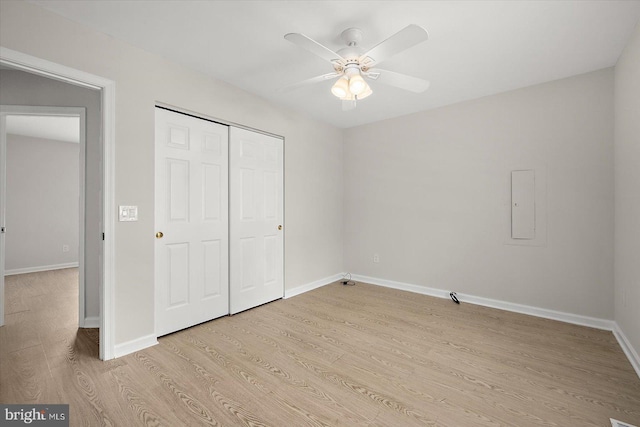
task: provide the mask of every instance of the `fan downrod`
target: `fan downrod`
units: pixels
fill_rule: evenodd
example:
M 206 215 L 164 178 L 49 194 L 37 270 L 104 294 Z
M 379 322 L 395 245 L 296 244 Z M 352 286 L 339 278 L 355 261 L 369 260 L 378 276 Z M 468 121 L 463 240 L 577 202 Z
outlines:
M 362 40 L 362 30 L 358 28 L 348 28 L 341 33 L 341 37 L 343 41 L 347 44 L 347 46 L 353 47 L 358 45 Z

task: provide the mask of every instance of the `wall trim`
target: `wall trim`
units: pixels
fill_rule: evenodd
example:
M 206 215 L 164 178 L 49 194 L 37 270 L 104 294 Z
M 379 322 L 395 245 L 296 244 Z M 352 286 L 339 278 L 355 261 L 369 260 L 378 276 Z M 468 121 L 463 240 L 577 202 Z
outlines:
M 285 290 L 284 299 L 287 299 L 300 294 L 310 291 L 329 284 L 338 281 L 344 277 L 344 273 L 338 273 L 338 274 L 314 281 L 307 284 L 302 285 L 295 287 L 291 289 Z
M 611 331 L 614 335 L 636 373 L 640 378 L 640 357 L 616 322 L 612 320 L 603 319 L 535 307 L 465 294 L 457 293 L 458 299 L 463 303 L 468 303 L 523 314 L 604 330 Z M 383 279 L 353 274 L 352 280 L 384 287 L 407 291 L 440 298 L 448 299 L 450 291 Z
M 157 336 L 154 334 L 150 334 L 145 336 L 138 338 L 119 344 L 115 345 L 114 350 L 114 357 L 117 358 L 142 350 L 153 346 L 159 344 L 157 340 Z
M 352 281 L 361 282 L 376 285 L 394 289 L 402 290 L 445 299 L 449 298 L 449 291 L 406 283 L 360 275 L 352 274 Z
M 525 305 L 463 294 L 458 293 L 458 298 L 469 303 L 533 316 L 555 320 L 578 325 L 590 327 L 603 330 L 612 331 L 614 326 L 614 321 L 610 320 L 580 315 Z M 449 297 L 447 292 L 447 298 Z
M 585 316 L 552 310 L 537 307 L 514 303 L 471 295 L 457 292 L 457 297 L 463 303 L 467 303 L 499 309 L 554 320 L 611 331 L 613 330 L 614 321 L 609 320 Z M 449 299 L 449 290 L 436 289 L 417 285 L 358 275 L 352 275 L 353 280 L 396 289 L 408 291 L 441 298 Z
M 79 262 L 71 262 L 73 263 L 68 263 L 49 265 L 43 266 L 29 267 L 7 270 L 5 270 L 5 276 L 21 274 L 32 273 L 52 270 L 56 270 L 70 268 L 79 268 Z
M 623 351 L 629 360 L 639 378 L 640 376 L 640 357 L 636 350 L 635 350 L 626 336 L 622 330 L 616 322 L 614 326 L 612 331 Z
M 84 318 L 83 324 L 81 327 L 79 324 L 79 327 L 86 328 L 99 328 L 100 326 L 100 320 L 99 316 L 92 316 Z

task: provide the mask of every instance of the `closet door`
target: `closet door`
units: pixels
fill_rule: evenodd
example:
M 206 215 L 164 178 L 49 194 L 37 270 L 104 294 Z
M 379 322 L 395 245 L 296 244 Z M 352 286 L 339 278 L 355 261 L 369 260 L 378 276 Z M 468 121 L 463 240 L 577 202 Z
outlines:
M 242 129 L 231 127 L 230 136 L 230 310 L 232 314 L 284 297 L 284 287 L 283 192 L 283 140 L 278 138 Z
M 155 221 L 156 225 L 155 248 L 155 300 L 156 334 L 159 336 L 195 325 L 229 313 L 228 248 L 228 127 L 156 107 L 155 166 Z

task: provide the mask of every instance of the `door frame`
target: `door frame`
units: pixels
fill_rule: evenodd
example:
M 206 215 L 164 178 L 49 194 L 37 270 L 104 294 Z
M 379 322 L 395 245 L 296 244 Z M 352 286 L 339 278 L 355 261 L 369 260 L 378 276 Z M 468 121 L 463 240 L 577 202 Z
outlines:
M 85 211 L 85 178 L 86 167 L 85 163 L 86 151 L 86 109 L 82 107 L 68 107 L 13 105 L 0 105 L 1 126 L 0 141 L 0 152 L 4 153 L 0 159 L 0 173 L 3 178 L 3 183 L 0 187 L 0 198 L 4 212 L 6 209 L 6 143 L 6 116 L 19 115 L 58 117 L 79 117 L 79 161 L 78 166 L 79 202 L 78 267 L 79 271 L 78 278 L 79 307 L 78 320 L 78 327 L 85 327 L 86 314 L 85 309 L 85 231 L 86 224 Z M 0 254 L 0 274 L 6 274 L 5 265 L 6 254 L 4 235 L 2 238 Z M 0 295 L 4 296 L 4 280 L 0 277 Z M 6 212 L 2 213 L 1 217 L 6 218 Z M 2 304 L 2 312 L 4 309 L 4 304 Z
M 99 352 L 100 359 L 105 360 L 113 359 L 115 355 L 114 330 L 115 323 L 114 312 L 115 244 L 114 230 L 115 226 L 115 82 L 100 76 L 95 75 L 0 46 L 0 64 L 63 82 L 100 91 L 102 100 L 101 119 L 102 128 L 101 133 L 103 148 L 102 154 L 103 158 L 103 252 L 101 285 L 100 289 Z M 4 324 L 4 295 L 2 295 L 2 316 L 0 324 Z

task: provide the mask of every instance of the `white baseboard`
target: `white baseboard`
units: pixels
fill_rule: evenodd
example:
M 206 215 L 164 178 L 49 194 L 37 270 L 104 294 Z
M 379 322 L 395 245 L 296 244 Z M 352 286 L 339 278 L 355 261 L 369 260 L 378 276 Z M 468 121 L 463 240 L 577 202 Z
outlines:
M 481 297 L 460 293 L 458 291 L 457 296 L 461 303 L 466 303 L 500 309 L 502 310 L 524 314 L 585 326 L 612 331 L 614 326 L 614 321 L 552 310 L 509 302 Z M 358 275 L 352 275 L 353 280 L 396 289 L 408 291 L 431 296 L 448 299 L 451 291 L 398 282 Z
M 70 268 L 76 268 L 80 265 L 77 261 L 72 263 L 68 263 L 51 265 L 31 267 L 21 268 L 17 269 L 5 270 L 5 276 L 30 273 L 45 271 L 56 270 Z
M 157 337 L 155 334 L 151 334 L 130 341 L 115 345 L 114 352 L 114 357 L 116 358 L 124 356 L 144 349 L 158 344 Z
M 154 333 L 146 336 L 116 345 L 114 351 L 114 357 L 118 358 L 152 346 L 158 344 L 157 337 Z M 290 289 L 285 291 L 284 299 L 289 298 L 334 282 L 340 280 L 343 276 L 343 274 L 338 274 Z
M 97 316 L 89 316 L 91 317 L 86 317 L 84 320 L 84 325 L 81 327 L 86 328 L 99 328 L 100 326 L 100 318 Z
M 343 278 L 344 274 L 340 273 L 335 275 L 321 279 L 315 281 L 307 284 L 298 286 L 289 290 L 285 290 L 284 298 L 286 299 L 312 290 L 329 284 L 337 281 Z
M 625 354 L 639 377 L 640 377 L 640 357 L 637 351 L 633 347 L 626 336 L 617 323 L 614 323 L 613 333 Z
M 467 302 L 472 304 L 484 306 L 549 319 L 603 330 L 612 331 L 615 323 L 613 320 L 609 320 L 546 309 L 542 308 L 480 297 L 457 293 L 458 299 L 462 302 Z M 447 293 L 447 299 L 450 294 Z
M 615 321 L 546 309 L 465 294 L 457 293 L 457 297 L 462 303 L 466 303 L 500 309 L 513 312 L 530 315 L 603 330 L 612 331 L 637 374 L 640 378 L 640 357 Z M 352 279 L 356 281 L 396 289 L 447 299 L 449 298 L 449 291 L 382 279 L 359 275 L 352 275 Z
M 359 275 L 355 274 L 352 274 L 352 281 L 361 282 L 390 288 L 412 292 L 425 295 L 449 299 L 449 291 L 405 283 Z

